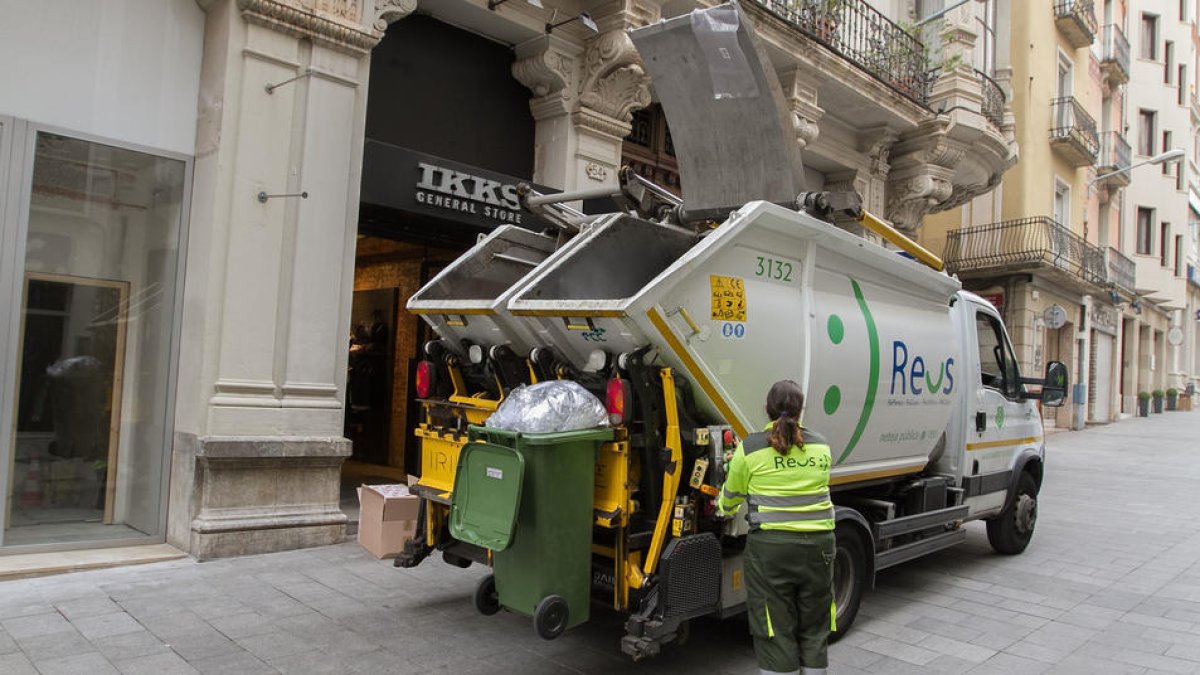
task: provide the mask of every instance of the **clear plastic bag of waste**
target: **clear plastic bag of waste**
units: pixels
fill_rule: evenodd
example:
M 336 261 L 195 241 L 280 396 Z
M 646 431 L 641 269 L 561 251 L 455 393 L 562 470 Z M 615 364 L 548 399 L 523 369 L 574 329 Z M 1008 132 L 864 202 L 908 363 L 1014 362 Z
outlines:
M 487 427 L 526 433 L 547 433 L 568 431 L 608 426 L 608 411 L 599 399 L 576 382 L 568 380 L 553 380 L 528 386 L 520 386 L 512 390 L 501 404 L 496 412 L 484 422 Z

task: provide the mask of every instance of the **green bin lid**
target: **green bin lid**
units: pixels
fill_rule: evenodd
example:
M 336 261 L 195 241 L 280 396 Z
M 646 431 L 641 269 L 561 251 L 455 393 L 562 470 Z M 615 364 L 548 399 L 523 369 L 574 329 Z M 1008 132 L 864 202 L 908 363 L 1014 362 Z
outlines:
M 482 439 L 488 442 L 516 448 L 527 445 L 554 445 L 558 444 L 585 441 L 611 441 L 614 436 L 613 428 L 601 427 L 579 430 L 544 433 L 528 433 L 492 428 L 479 425 L 469 425 L 468 430 L 470 440 Z
M 449 525 L 451 535 L 458 540 L 496 551 L 503 551 L 511 544 L 519 510 L 525 460 L 515 449 L 488 443 L 468 443 L 462 449 L 456 474 Z

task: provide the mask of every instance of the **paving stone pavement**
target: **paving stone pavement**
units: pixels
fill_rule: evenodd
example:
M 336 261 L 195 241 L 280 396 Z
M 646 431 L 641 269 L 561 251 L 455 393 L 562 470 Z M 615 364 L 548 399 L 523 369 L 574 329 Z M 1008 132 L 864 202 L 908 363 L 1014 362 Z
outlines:
M 542 674 L 669 673 L 756 674 L 745 619 L 695 621 L 688 646 L 671 646 L 657 659 L 635 665 L 620 654 L 621 617 L 596 609 L 592 621 L 549 643 L 534 636 L 529 620 L 505 613 L 485 618 L 474 613 L 469 596 L 483 569 L 460 570 L 432 559 L 414 570 L 398 570 L 349 543 L 323 548 L 200 563 L 187 560 L 0 583 L 0 674 L 77 674 L 266 673 L 519 673 Z M 1175 412 L 1049 437 L 1049 458 L 1034 542 L 1022 556 L 1006 557 L 990 552 L 982 524 L 971 524 L 966 544 L 883 572 L 865 601 L 854 630 L 831 649 L 831 674 L 870 673 L 1081 673 L 1200 673 L 1200 412 Z

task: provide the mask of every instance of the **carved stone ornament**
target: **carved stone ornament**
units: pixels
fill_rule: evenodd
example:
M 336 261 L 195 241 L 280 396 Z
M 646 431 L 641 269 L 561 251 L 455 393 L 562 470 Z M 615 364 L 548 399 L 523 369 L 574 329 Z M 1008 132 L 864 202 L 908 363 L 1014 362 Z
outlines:
M 608 170 L 604 167 L 593 162 L 587 164 L 585 168 L 586 174 L 589 179 L 600 182 L 605 181 L 608 175 Z
M 819 128 L 816 120 L 803 116 L 797 112 L 793 112 L 793 129 L 797 140 L 802 150 L 816 140 L 819 135 Z
M 383 36 L 364 29 L 361 24 L 361 0 L 237 0 L 237 5 L 244 18 L 248 21 L 294 37 L 311 39 L 335 49 L 359 55 L 368 53 Z M 416 0 L 411 0 L 414 10 Z
M 549 44 L 549 36 L 545 36 L 535 43 L 529 55 L 518 53 L 518 60 L 513 63 L 512 72 L 514 78 L 531 91 L 535 97 L 545 97 L 556 93 L 566 100 L 570 96 L 574 61 L 568 56 L 551 48 Z
M 949 201 L 958 195 L 952 182 L 956 168 L 963 159 L 967 149 L 963 143 L 952 138 L 950 131 L 953 123 L 943 117 L 924 123 L 897 142 L 888 145 L 888 183 L 887 216 L 898 228 L 910 232 L 915 231 L 925 214 L 953 207 Z
M 898 139 L 898 135 L 894 132 L 886 129 L 866 148 L 866 154 L 870 162 L 870 170 L 873 175 L 883 178 L 887 176 L 890 169 L 889 161 L 893 145 Z
M 385 32 L 390 24 L 407 17 L 417 9 L 417 0 L 367 0 L 373 2 L 374 12 L 373 28 L 381 33 Z
M 590 42 L 585 55 L 584 76 L 580 89 L 580 102 L 586 107 L 627 124 L 631 121 L 633 110 L 648 106 L 651 101 L 648 76 L 641 65 L 639 56 L 625 30 L 613 30 L 602 34 Z
M 817 85 L 812 79 L 811 75 L 802 68 L 797 68 L 779 74 L 782 89 L 786 104 L 792 115 L 792 124 L 797 141 L 802 149 L 813 143 L 819 135 L 818 121 L 824 116 L 825 112 L 817 103 Z
M 356 23 L 361 20 L 361 6 L 362 0 L 300 0 L 301 6 L 308 8 L 317 13 L 332 16 Z
M 914 232 L 919 225 L 923 216 L 935 209 L 938 204 L 950 198 L 953 193 L 953 185 L 950 180 L 926 173 L 914 176 L 902 182 L 890 181 L 889 186 L 889 196 L 887 202 L 887 214 L 898 229 L 907 232 Z

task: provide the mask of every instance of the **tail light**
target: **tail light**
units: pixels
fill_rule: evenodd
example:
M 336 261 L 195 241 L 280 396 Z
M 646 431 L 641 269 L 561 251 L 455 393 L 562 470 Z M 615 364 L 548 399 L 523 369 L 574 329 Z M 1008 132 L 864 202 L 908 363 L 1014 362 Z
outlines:
M 423 360 L 417 363 L 415 381 L 416 391 L 418 398 L 427 398 L 431 392 L 433 376 L 433 365 L 431 361 Z
M 628 423 L 631 417 L 632 395 L 631 385 L 628 380 L 613 378 L 608 381 L 606 391 L 606 407 L 609 413 L 609 421 L 612 426 L 620 426 Z

